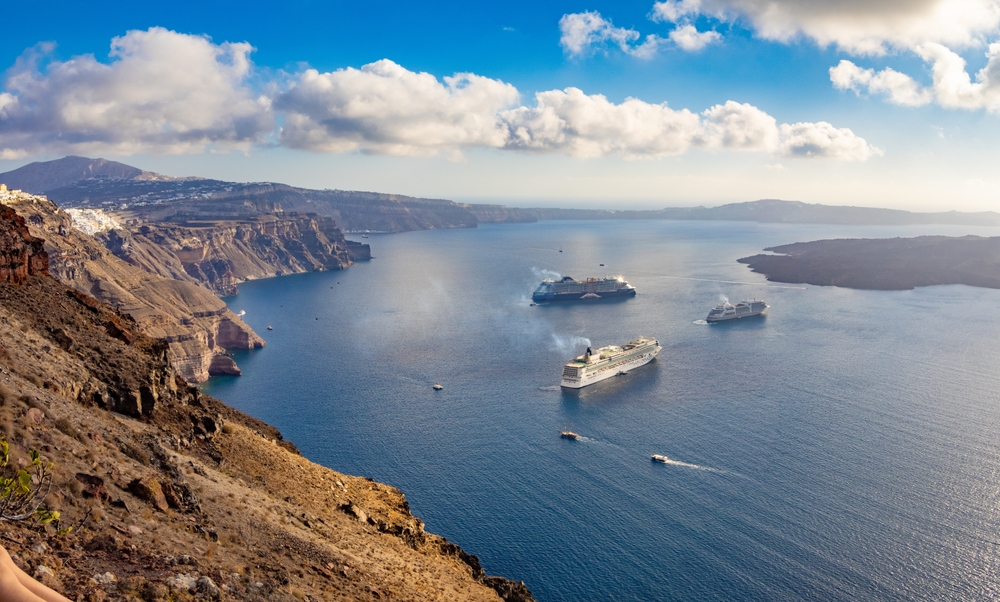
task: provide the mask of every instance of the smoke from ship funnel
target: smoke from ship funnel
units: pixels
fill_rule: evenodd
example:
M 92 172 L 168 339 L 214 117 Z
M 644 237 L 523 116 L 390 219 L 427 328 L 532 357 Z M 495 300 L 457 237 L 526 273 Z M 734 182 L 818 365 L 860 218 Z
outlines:
M 557 281 L 563 278 L 561 274 L 552 270 L 545 269 L 534 267 L 532 267 L 531 270 L 536 279 L 540 280 L 552 280 Z
M 553 347 L 563 355 L 570 355 L 575 353 L 578 348 L 582 346 L 591 347 L 591 342 L 588 338 L 576 336 L 569 337 L 552 333 Z

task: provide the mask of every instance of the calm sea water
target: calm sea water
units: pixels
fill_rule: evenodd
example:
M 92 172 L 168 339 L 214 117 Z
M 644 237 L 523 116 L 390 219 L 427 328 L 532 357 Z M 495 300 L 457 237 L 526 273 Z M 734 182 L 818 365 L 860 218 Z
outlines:
M 245 375 L 211 382 L 207 392 L 280 428 L 311 459 L 340 471 L 372 477 L 401 488 L 430 531 L 444 535 L 479 557 L 489 573 L 525 581 L 539 600 L 978 600 L 1000 596 L 1000 376 L 997 362 L 1000 325 L 1000 291 L 954 286 L 885 292 L 771 284 L 734 260 L 775 244 L 844 236 L 910 236 L 927 233 L 999 235 L 997 229 L 944 227 L 839 227 L 710 222 L 551 222 L 371 236 L 374 260 L 342 272 L 308 274 L 247 283 L 228 304 L 269 341 L 267 348 L 236 357 Z M 639 333 L 657 337 L 664 348 L 655 363 L 573 394 L 558 390 L 561 365 L 586 347 L 626 342 Z M 635 299 L 591 305 L 528 306 L 543 270 L 579 277 L 623 273 L 639 292 Z M 711 305 L 755 295 L 772 305 L 765 318 L 715 325 L 701 323 Z M 562 440 L 557 432 L 568 425 L 584 437 L 577 441 Z M 653 464 L 653 453 L 667 454 L 676 464 Z

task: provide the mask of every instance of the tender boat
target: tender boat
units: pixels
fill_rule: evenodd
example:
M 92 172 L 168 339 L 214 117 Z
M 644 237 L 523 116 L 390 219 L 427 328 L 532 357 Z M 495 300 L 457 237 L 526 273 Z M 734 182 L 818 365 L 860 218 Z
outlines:
M 578 434 L 572 431 L 566 430 L 562 430 L 564 431 L 560 431 L 560 436 L 563 438 L 571 439 L 575 440 L 579 438 Z
M 268 325 L 266 329 L 269 330 L 273 330 L 273 327 L 270 325 Z
M 651 460 L 655 462 L 666 463 L 670 460 L 669 459 L 666 455 L 655 454 L 651 456 Z
M 435 383 L 432 388 L 435 390 L 442 390 L 443 388 L 443 386 L 441 384 L 437 383 Z

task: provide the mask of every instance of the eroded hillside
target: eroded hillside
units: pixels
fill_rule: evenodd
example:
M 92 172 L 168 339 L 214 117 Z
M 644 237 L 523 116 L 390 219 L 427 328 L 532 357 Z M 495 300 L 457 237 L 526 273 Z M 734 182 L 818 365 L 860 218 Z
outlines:
M 44 270 L 44 248 L 33 239 L 21 217 L 0 208 L 0 429 L 10 443 L 15 467 L 33 447 L 55 463 L 53 486 L 45 502 L 62 513 L 59 528 L 75 527 L 69 534 L 27 523 L 1 523 L 4 544 L 24 570 L 73 599 L 86 600 L 499 600 L 531 600 L 524 585 L 485 575 L 477 560 L 446 540 L 425 532 L 399 490 L 363 478 L 344 475 L 309 462 L 273 428 L 204 395 L 176 375 L 163 342 L 146 336 L 139 322 L 92 297 L 55 281 Z
M 239 374 L 239 369 L 225 351 L 263 347 L 264 341 L 220 300 L 207 289 L 191 282 L 182 282 L 151 273 L 121 260 L 92 238 L 75 229 L 69 216 L 43 197 L 24 194 L 4 193 L 2 200 L 25 219 L 32 235 L 44 239 L 49 258 L 50 272 L 55 278 L 79 291 L 89 294 L 133 317 L 148 335 L 167 341 L 172 362 L 180 374 L 189 382 L 202 382 L 213 374 Z

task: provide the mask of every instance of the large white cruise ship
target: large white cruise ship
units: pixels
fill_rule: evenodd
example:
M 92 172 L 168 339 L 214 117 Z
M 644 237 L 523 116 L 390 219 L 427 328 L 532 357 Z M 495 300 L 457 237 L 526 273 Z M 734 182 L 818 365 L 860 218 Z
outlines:
M 640 336 L 634 340 L 622 346 L 611 345 L 592 351 L 589 347 L 584 354 L 570 361 L 564 366 L 561 385 L 565 388 L 578 389 L 647 364 L 654 359 L 661 349 L 657 339 Z
M 719 305 L 711 310 L 706 318 L 706 322 L 716 322 L 755 316 L 762 314 L 769 307 L 763 300 L 745 300 L 734 305 L 727 302 Z

